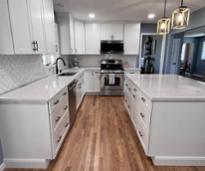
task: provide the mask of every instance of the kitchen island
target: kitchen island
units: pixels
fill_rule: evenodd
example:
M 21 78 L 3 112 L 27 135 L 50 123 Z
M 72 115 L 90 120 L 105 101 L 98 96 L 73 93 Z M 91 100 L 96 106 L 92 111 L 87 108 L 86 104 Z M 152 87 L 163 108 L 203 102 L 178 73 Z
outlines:
M 144 150 L 147 156 L 151 157 L 155 165 L 176 165 L 199 166 L 205 166 L 205 134 L 203 134 L 203 130 L 205 130 L 205 83 L 178 76 L 170 75 L 133 75 L 127 74 L 125 82 L 125 105 L 127 108 L 128 112 Z

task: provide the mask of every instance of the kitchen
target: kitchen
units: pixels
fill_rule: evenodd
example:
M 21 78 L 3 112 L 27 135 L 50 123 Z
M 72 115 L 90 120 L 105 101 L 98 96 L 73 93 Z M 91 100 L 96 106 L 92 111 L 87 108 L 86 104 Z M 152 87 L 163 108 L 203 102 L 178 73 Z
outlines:
M 180 76 L 181 66 L 180 61 L 184 42 L 186 37 L 200 32 L 201 41 L 204 35 L 205 18 L 205 3 L 201 0 L 195 2 L 185 1 L 149 1 L 145 2 L 138 0 L 128 2 L 77 0 L 34 0 L 1 0 L 0 5 L 0 43 L 0 142 L 0 170 L 70 170 L 138 170 L 142 171 L 169 170 L 181 170 L 198 171 L 205 170 L 205 138 L 202 132 L 204 128 L 204 122 L 205 85 L 203 81 L 193 77 L 198 74 L 194 72 L 188 78 Z M 176 29 L 177 25 L 174 21 L 174 15 L 181 3 L 186 12 L 182 29 Z M 200 78 L 204 76 L 203 63 L 200 64 Z M 196 57 L 203 61 L 203 53 L 197 53 Z M 171 16 L 171 22 L 167 17 Z

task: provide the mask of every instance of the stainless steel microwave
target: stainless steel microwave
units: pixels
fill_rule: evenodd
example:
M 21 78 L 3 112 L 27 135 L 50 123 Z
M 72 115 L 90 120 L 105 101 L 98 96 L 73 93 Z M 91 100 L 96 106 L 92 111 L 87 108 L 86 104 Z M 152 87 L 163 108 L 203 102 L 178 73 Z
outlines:
M 123 54 L 124 52 L 124 45 L 123 41 L 119 41 L 115 40 L 107 41 L 103 40 L 105 41 L 101 41 L 101 54 Z

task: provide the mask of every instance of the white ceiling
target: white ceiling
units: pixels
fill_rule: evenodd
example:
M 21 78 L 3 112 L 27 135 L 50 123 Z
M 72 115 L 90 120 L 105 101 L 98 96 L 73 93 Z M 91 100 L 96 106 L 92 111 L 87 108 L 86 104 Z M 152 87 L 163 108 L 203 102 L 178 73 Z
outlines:
M 89 20 L 88 18 L 88 14 L 92 12 L 96 14 L 96 16 L 95 20 L 100 21 L 105 21 L 109 20 L 120 21 L 118 20 L 125 21 L 150 22 L 154 22 L 159 18 L 163 16 L 163 14 L 164 0 L 54 0 L 55 8 L 56 12 L 68 12 L 72 13 L 75 17 L 84 20 Z M 192 11 L 192 12 L 199 9 L 203 7 L 205 7 L 205 0 L 184 0 L 185 5 L 190 7 Z M 169 16 L 171 15 L 171 11 L 180 5 L 180 0 L 167 0 L 167 15 Z M 150 13 L 155 13 L 157 17 L 156 17 L 155 21 L 151 21 L 147 19 L 147 15 Z

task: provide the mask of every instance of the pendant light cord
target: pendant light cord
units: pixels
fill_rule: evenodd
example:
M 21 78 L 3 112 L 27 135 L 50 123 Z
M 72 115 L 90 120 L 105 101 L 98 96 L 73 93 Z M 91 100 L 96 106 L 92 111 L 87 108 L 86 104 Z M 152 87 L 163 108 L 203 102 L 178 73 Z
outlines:
M 164 9 L 164 19 L 166 16 L 166 10 L 167 0 L 165 0 Z
M 181 8 L 183 5 L 183 0 L 181 0 Z

